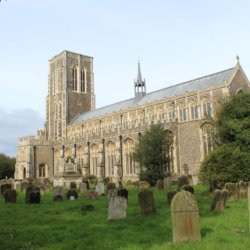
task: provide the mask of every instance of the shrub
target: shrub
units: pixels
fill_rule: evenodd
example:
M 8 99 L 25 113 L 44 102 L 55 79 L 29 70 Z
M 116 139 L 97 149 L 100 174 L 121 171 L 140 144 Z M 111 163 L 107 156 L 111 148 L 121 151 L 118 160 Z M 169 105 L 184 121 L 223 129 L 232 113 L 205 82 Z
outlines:
M 89 174 L 88 174 L 83 177 L 83 181 L 90 180 L 88 181 L 92 184 L 97 184 L 98 180 L 97 176 Z
M 71 189 L 67 191 L 67 196 L 66 194 L 67 199 L 70 199 L 71 195 L 72 197 L 73 195 L 76 200 L 78 198 L 78 194 L 76 190 L 75 189 Z
M 70 189 L 76 189 L 77 187 L 76 183 L 74 182 L 70 182 Z

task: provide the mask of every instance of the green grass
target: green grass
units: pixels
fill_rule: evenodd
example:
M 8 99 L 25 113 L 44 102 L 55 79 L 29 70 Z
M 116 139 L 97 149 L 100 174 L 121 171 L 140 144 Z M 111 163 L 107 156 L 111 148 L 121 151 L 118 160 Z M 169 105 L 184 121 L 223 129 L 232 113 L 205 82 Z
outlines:
M 139 207 L 137 199 L 138 189 L 130 189 L 129 194 L 127 214 L 127 219 L 120 221 L 107 221 L 108 202 L 107 196 L 103 196 L 96 200 L 89 200 L 81 194 L 78 200 L 74 201 L 52 202 L 51 193 L 47 193 L 42 196 L 41 204 L 25 204 L 24 199 L 24 194 L 19 193 L 17 204 L 5 204 L 2 198 L 0 201 L 0 249 L 62 249 L 69 250 L 74 249 L 93 250 L 97 249 L 142 250 L 189 249 L 215 250 L 246 249 L 250 249 L 250 240 L 248 228 L 248 215 L 247 200 L 242 200 L 235 202 L 228 202 L 225 210 L 221 213 L 209 212 L 210 203 L 211 199 L 206 192 L 207 188 L 203 186 L 196 186 L 195 192 L 200 210 L 200 222 L 202 241 L 197 243 L 189 243 L 177 245 L 172 245 L 171 209 L 166 200 L 166 190 L 160 191 L 153 189 L 156 202 L 156 207 L 157 211 L 155 215 L 145 216 L 140 215 L 139 211 Z M 81 207 L 87 204 L 91 204 L 95 206 L 96 210 L 92 212 L 82 212 Z

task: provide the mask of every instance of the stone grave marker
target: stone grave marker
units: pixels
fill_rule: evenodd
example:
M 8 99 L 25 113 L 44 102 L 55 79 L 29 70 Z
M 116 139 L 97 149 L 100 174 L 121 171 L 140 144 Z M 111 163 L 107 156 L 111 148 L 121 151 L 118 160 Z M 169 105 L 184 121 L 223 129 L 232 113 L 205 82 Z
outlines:
M 12 189 L 8 189 L 4 191 L 3 195 L 6 203 L 8 202 L 12 203 L 16 203 L 16 200 L 17 194 L 16 190 Z
M 195 196 L 192 193 L 182 190 L 176 194 L 173 199 L 171 205 L 172 228 L 173 234 L 173 243 L 181 243 L 191 241 L 200 241 L 201 239 L 200 229 L 199 222 L 199 208 L 198 208 Z
M 109 192 L 109 199 L 108 216 L 108 220 L 119 220 L 124 219 L 126 218 L 127 200 L 126 198 L 121 196 L 117 196 L 116 191 L 116 189 L 114 193 L 111 189 Z
M 139 192 L 138 197 L 138 198 L 141 210 L 141 214 L 145 215 L 147 214 L 151 214 L 156 212 L 155 203 L 153 193 L 151 190 L 147 189 L 143 189 Z
M 157 180 L 156 186 L 158 190 L 163 190 L 164 188 L 164 181 L 162 180 Z
M 247 189 L 248 183 L 243 181 L 240 181 L 239 184 L 239 194 L 240 198 L 247 198 Z
M 172 178 L 171 177 L 168 177 L 164 178 L 164 189 L 167 189 L 171 187 L 172 183 Z
M 224 202 L 221 190 L 217 189 L 216 189 L 213 194 L 212 202 L 211 204 L 210 211 L 213 211 L 220 212 L 224 210 Z
M 80 193 L 86 193 L 87 191 L 87 183 L 85 182 L 81 183 L 80 184 Z
M 105 193 L 105 188 L 104 184 L 99 182 L 98 184 L 97 182 L 96 189 L 96 193 L 97 191 L 99 195 L 104 195 Z

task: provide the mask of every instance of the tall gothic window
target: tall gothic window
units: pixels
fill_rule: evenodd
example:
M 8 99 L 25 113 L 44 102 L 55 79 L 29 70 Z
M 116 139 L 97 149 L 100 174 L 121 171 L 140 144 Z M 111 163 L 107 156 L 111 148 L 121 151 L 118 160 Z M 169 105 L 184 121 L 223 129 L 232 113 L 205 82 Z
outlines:
M 83 68 L 81 68 L 80 77 L 80 92 L 85 93 L 86 93 L 86 70 Z
M 191 118 L 194 119 L 198 119 L 199 117 L 199 107 L 194 101 L 191 105 Z
M 106 153 L 107 155 L 108 171 L 109 176 L 113 176 L 114 174 L 115 157 L 115 144 L 113 142 L 109 142 L 107 145 Z
M 91 165 L 92 173 L 90 174 L 97 175 L 97 168 L 99 163 L 98 162 L 98 147 L 95 143 L 91 148 Z
M 78 77 L 78 73 L 77 66 L 74 66 L 73 69 L 73 91 L 77 91 Z
M 127 139 L 124 143 L 125 159 L 126 173 L 129 174 L 136 174 L 136 164 L 133 158 L 132 159 L 132 154 L 134 146 L 134 142 L 130 139 Z
M 204 117 L 208 116 L 206 117 L 211 117 L 212 113 L 211 108 L 211 104 L 209 102 L 205 101 L 204 103 L 203 101 L 203 113 Z
M 213 128 L 211 124 L 205 123 L 207 124 L 205 124 L 201 127 L 202 131 L 203 148 L 203 154 L 204 156 L 208 154 L 209 152 L 213 150 L 213 149 L 212 132 Z

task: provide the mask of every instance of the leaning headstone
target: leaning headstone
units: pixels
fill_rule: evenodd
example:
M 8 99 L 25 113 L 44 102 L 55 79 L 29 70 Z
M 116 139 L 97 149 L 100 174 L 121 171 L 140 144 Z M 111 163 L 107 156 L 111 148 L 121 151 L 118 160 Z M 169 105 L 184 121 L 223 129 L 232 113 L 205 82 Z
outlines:
M 224 201 L 222 197 L 222 193 L 221 190 L 217 189 L 216 189 L 213 194 L 212 202 L 211 204 L 210 211 L 213 211 L 220 212 L 224 210 Z
M 194 195 L 186 191 L 182 190 L 176 194 L 173 199 L 171 205 L 172 228 L 173 234 L 173 243 L 179 243 L 191 241 L 200 241 L 201 239 L 200 229 L 199 222 L 199 209 Z
M 104 195 L 105 193 L 105 187 L 103 183 L 97 183 L 96 188 L 96 192 L 100 193 L 98 194 L 100 195 Z
M 171 177 L 168 177 L 164 178 L 164 189 L 167 189 L 171 187 L 172 183 L 172 178 Z
M 125 197 L 128 201 L 128 190 L 124 188 L 120 188 L 122 189 L 118 189 L 117 194 L 118 196 Z
M 143 189 L 139 192 L 138 197 L 139 203 L 141 210 L 141 214 L 145 215 L 147 214 L 151 214 L 156 212 L 155 203 L 153 193 L 151 190 L 147 189 Z
M 114 192 L 112 196 L 111 194 L 109 198 L 108 217 L 108 220 L 118 220 L 125 219 L 126 217 L 126 215 L 127 201 L 125 197 L 117 196 L 116 195 Z
M 64 196 L 64 192 L 63 187 L 60 186 L 56 186 L 53 191 L 53 201 L 62 201 Z

